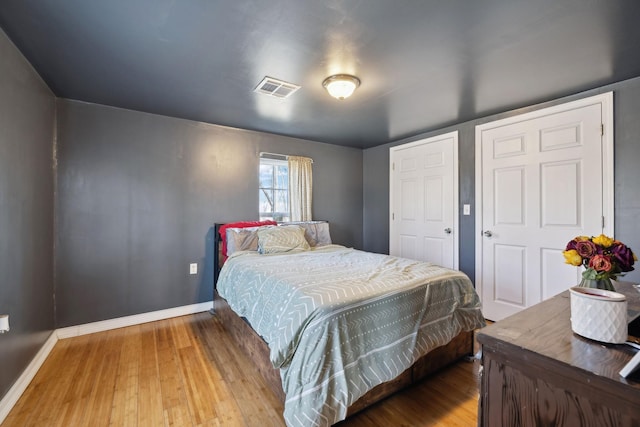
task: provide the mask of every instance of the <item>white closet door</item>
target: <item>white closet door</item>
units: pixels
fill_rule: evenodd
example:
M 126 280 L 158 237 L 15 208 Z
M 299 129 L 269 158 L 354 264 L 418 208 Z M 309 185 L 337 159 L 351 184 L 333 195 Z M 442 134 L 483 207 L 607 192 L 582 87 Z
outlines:
M 390 148 L 390 187 L 391 191 L 390 204 L 390 255 L 431 262 L 450 268 L 458 268 L 457 195 L 457 132 Z
M 603 127 L 602 104 L 595 103 L 576 107 L 569 106 L 566 110 L 496 126 L 484 125 L 480 133 L 481 155 L 481 233 L 481 272 L 483 312 L 488 319 L 498 320 L 537 303 L 579 283 L 581 269 L 564 264 L 562 253 L 568 241 L 578 235 L 597 235 L 603 232 L 604 205 L 603 166 Z

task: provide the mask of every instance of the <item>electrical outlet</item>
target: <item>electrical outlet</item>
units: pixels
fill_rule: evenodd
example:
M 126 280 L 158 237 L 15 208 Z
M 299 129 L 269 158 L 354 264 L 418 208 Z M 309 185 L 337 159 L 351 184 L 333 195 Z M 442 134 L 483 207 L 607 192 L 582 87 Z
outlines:
M 198 264 L 196 263 L 191 263 L 189 269 L 190 275 L 196 275 L 197 273 L 198 268 Z
M 470 215 L 471 207 L 470 209 L 470 204 L 464 204 L 463 207 L 463 215 Z
M 5 315 L 0 315 L 0 334 L 4 334 L 10 330 L 9 323 L 9 315 L 7 314 Z

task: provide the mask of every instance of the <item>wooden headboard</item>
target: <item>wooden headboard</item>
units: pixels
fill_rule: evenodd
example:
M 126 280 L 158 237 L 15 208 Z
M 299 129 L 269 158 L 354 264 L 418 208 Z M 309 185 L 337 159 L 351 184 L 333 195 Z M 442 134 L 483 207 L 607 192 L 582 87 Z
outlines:
M 222 258 L 222 238 L 219 233 L 220 227 L 224 225 L 223 223 L 214 223 L 214 233 L 213 270 L 213 288 L 215 292 L 217 282 L 221 268 L 223 263 Z

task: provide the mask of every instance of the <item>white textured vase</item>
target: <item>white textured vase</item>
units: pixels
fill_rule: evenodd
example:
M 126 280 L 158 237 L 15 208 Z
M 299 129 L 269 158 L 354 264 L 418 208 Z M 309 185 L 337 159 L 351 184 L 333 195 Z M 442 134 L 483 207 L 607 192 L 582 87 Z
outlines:
M 571 323 L 573 332 L 586 338 L 607 343 L 623 343 L 627 340 L 628 334 L 627 300 L 625 296 L 619 293 L 600 289 L 577 287 L 571 287 L 570 291 L 571 299 Z

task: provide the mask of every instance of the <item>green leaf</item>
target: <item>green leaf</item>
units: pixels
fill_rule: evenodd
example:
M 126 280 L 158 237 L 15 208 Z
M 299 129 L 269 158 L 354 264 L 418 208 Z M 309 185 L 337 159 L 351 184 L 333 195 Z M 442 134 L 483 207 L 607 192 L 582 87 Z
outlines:
M 587 268 L 582 274 L 583 279 L 590 280 L 596 280 L 597 278 L 597 271 L 591 268 Z

